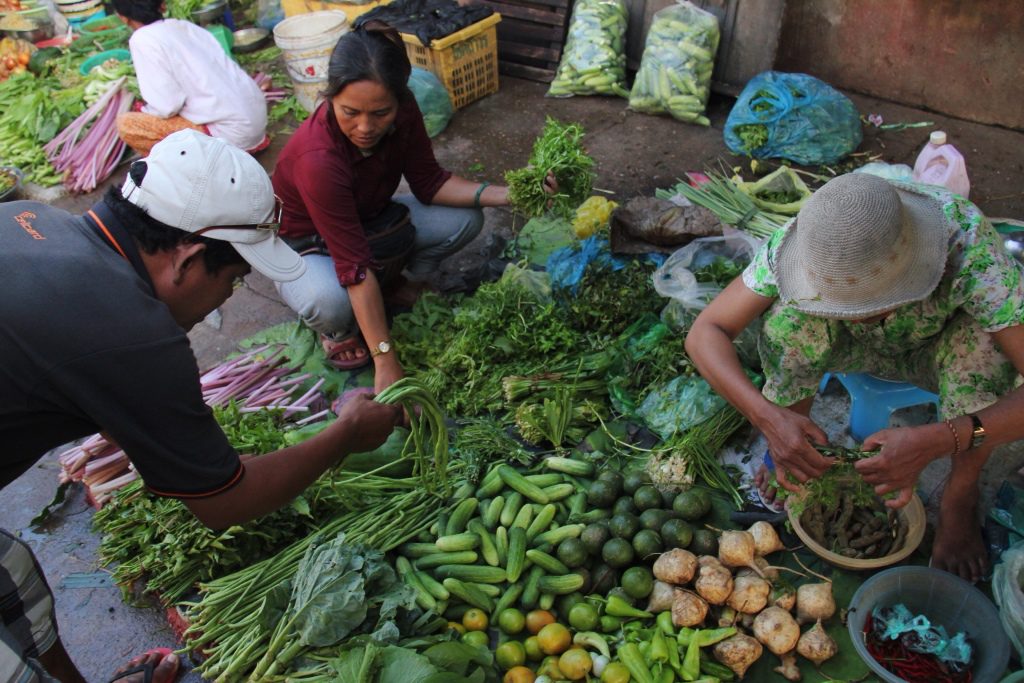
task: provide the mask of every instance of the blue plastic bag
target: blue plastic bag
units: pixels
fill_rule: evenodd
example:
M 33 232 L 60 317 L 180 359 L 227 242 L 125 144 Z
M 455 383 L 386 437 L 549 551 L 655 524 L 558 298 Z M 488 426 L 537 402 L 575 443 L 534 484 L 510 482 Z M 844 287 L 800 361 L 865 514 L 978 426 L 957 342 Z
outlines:
M 422 115 L 428 136 L 433 137 L 441 133 L 446 127 L 454 113 L 449 93 L 436 75 L 424 69 L 417 67 L 413 67 L 408 81 L 408 85 L 414 96 Z
M 858 112 L 851 100 L 824 82 L 809 75 L 768 71 L 757 75 L 747 83 L 730 113 L 724 129 L 724 140 L 731 152 L 759 158 L 784 158 L 800 164 L 810 165 L 835 163 L 855 150 L 862 140 L 862 126 Z

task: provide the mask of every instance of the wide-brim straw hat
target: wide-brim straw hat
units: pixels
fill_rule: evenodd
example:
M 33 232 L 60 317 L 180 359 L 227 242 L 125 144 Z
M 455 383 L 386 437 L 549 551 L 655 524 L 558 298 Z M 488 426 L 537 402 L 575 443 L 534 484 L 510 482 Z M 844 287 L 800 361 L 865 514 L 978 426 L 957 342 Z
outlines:
M 778 248 L 775 267 L 780 300 L 806 313 L 835 319 L 862 319 L 890 311 L 902 305 L 924 299 L 936 288 L 945 270 L 949 235 L 946 221 L 939 201 L 909 186 L 896 186 L 882 178 L 868 174 L 852 173 L 832 179 L 809 198 L 785 233 Z

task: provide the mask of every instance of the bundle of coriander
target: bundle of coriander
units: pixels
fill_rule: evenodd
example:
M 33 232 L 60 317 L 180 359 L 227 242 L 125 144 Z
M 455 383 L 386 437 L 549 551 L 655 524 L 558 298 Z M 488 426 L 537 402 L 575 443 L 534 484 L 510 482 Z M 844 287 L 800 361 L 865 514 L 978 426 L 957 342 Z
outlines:
M 708 172 L 709 181 L 695 187 L 683 180 L 670 189 L 657 189 L 655 195 L 662 200 L 680 194 L 694 204 L 707 208 L 725 223 L 760 238 L 767 237 L 786 223 L 790 217 L 779 214 L 763 211 L 756 206 L 751 198 L 745 193 L 730 179 L 724 175 Z
M 590 196 L 594 178 L 593 167 L 594 161 L 584 150 L 581 143 L 584 133 L 583 128 L 576 123 L 564 124 L 548 116 L 541 135 L 535 142 L 527 167 L 506 172 L 505 180 L 509 188 L 509 200 L 514 209 L 530 218 L 542 215 L 549 211 L 570 220 L 577 207 Z M 549 172 L 554 176 L 558 184 L 558 193 L 548 194 L 544 188 L 544 181 Z

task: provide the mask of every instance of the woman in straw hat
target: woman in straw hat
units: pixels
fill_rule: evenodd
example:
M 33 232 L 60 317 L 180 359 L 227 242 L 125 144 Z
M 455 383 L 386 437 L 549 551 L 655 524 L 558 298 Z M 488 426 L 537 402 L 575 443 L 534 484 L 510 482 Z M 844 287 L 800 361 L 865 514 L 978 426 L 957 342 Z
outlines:
M 975 581 L 988 573 L 988 561 L 977 518 L 979 475 L 993 447 L 1024 437 L 1024 389 L 1017 388 L 1024 369 L 1024 288 L 1021 266 L 1005 252 L 991 224 L 972 203 L 941 189 L 890 182 L 864 173 L 836 177 L 817 191 L 787 228 L 774 233 L 747 268 L 697 317 L 685 345 L 701 374 L 765 435 L 780 485 L 794 489 L 786 474 L 801 482 L 822 475 L 832 463 L 810 445 L 828 443 L 826 434 L 808 416 L 821 377 L 828 371 L 866 372 L 912 382 L 939 394 L 942 422 L 880 431 L 867 437 L 862 448 L 879 452 L 855 466 L 878 493 L 898 492 L 886 505 L 897 508 L 907 504 L 921 471 L 933 460 L 951 457 L 951 472 L 941 501 L 938 530 L 932 552 L 932 565 Z M 765 377 L 765 387 L 759 391 L 743 372 L 731 341 L 757 317 L 763 317 L 760 350 Z M 765 493 L 769 477 L 763 467 L 756 482 Z

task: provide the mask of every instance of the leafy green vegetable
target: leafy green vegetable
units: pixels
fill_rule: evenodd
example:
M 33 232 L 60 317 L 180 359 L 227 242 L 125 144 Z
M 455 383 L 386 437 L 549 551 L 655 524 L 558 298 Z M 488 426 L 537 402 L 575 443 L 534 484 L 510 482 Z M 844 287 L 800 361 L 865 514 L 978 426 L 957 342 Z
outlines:
M 330 646 L 338 643 L 357 631 L 372 632 L 375 640 L 382 642 L 396 642 L 400 633 L 395 621 L 399 608 L 412 609 L 415 605 L 415 594 L 413 589 L 401 582 L 381 552 L 360 544 L 346 544 L 345 534 L 341 533 L 325 543 L 309 545 L 291 582 L 292 588 L 287 608 L 275 631 L 270 644 L 252 675 L 253 679 L 268 678 L 287 668 L 288 664 L 305 649 Z
M 574 211 L 591 193 L 594 177 L 593 171 L 594 161 L 584 150 L 581 142 L 584 135 L 583 128 L 578 124 L 564 124 L 548 116 L 541 135 L 535 142 L 527 167 L 506 172 L 505 179 L 508 186 L 510 203 L 518 211 L 529 217 L 540 216 L 549 210 L 570 220 Z M 544 181 L 549 172 L 553 174 L 559 185 L 558 193 L 553 195 L 544 192 Z

